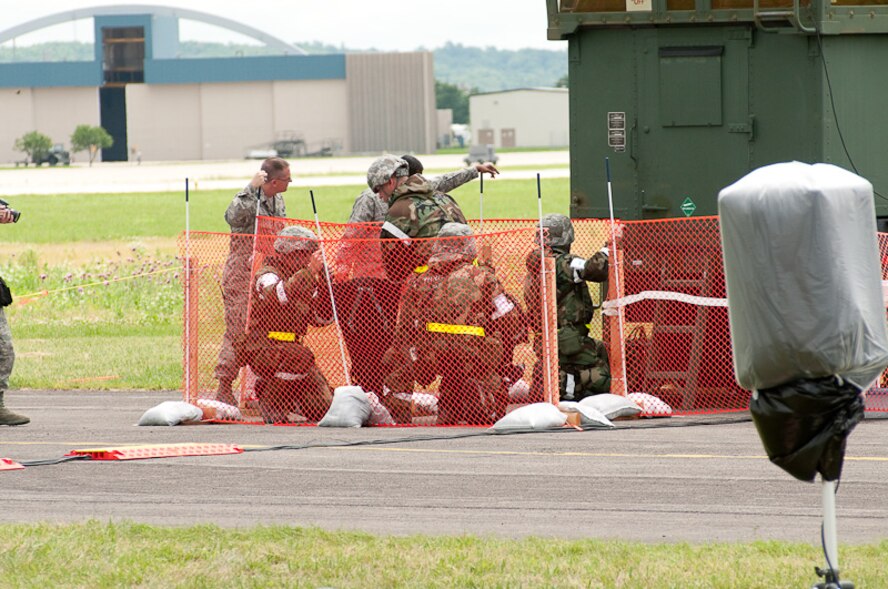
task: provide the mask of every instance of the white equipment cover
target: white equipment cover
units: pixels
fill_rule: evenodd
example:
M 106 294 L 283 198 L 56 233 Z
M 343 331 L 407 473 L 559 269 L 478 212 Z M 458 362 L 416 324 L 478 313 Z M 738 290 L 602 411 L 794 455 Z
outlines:
M 888 365 L 888 335 L 881 285 L 881 273 L 872 186 L 867 180 L 834 165 L 791 162 L 761 167 L 720 191 L 718 201 L 735 372 L 738 383 L 746 389 L 766 389 L 798 379 L 838 375 L 864 389 L 873 383 Z

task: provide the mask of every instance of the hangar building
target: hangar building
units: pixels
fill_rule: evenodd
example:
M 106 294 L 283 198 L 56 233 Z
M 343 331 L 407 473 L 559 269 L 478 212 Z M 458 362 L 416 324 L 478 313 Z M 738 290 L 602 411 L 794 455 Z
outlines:
M 0 32 L 0 43 L 43 28 L 73 20 L 93 18 L 95 35 L 95 57 L 89 62 L 0 63 L 0 163 L 23 158 L 12 148 L 15 138 L 35 129 L 66 145 L 77 124 L 101 125 L 114 137 L 114 145 L 102 153 L 103 161 L 125 161 L 137 150 L 144 160 L 236 159 L 281 137 L 300 138 L 308 152 L 333 145 L 339 153 L 374 153 L 392 151 L 427 153 L 434 151 L 437 133 L 433 64 L 431 52 L 313 55 L 241 23 L 200 12 L 161 6 L 127 5 L 76 10 L 49 16 Z M 179 18 L 202 22 L 245 34 L 281 51 L 279 56 L 219 58 L 179 58 Z
M 521 88 L 509 90 L 474 94 L 469 99 L 470 119 L 474 128 L 473 139 L 474 144 L 492 145 L 498 148 L 509 147 L 560 147 L 569 145 L 569 92 L 567 88 Z

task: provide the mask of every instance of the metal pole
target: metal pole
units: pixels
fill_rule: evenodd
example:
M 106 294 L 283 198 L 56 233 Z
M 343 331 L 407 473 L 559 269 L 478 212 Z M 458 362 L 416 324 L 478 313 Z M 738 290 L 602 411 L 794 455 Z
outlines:
M 836 505 L 835 499 L 836 485 L 835 481 L 822 480 L 823 523 L 824 527 L 824 548 L 827 568 L 835 573 L 838 578 L 839 564 L 837 532 Z
M 347 367 L 347 360 L 344 345 L 344 338 L 339 321 L 332 285 L 332 281 L 327 262 L 319 219 L 316 207 L 314 195 L 312 190 L 310 190 L 310 195 L 316 226 L 322 258 L 333 314 L 334 322 L 336 326 L 338 335 L 338 340 L 341 356 L 343 371 L 346 383 L 349 387 L 352 385 Z
M 185 395 L 188 400 L 192 399 L 190 366 L 191 362 L 191 349 L 190 345 L 191 323 L 190 301 L 191 295 L 191 261 L 190 238 L 190 213 L 189 190 L 189 180 L 186 176 L 185 183 L 185 239 L 186 243 L 185 270 L 185 373 Z
M 484 217 L 483 208 L 484 186 L 484 180 L 483 171 L 480 174 L 480 185 L 479 206 L 480 222 L 479 233 L 483 233 Z
M 611 176 L 609 162 L 609 157 L 605 159 L 610 219 L 611 241 L 611 247 L 608 255 L 612 254 L 612 262 L 614 270 L 615 284 L 618 299 L 622 297 L 622 292 L 620 286 L 620 264 L 618 260 L 617 250 L 616 229 L 614 213 L 613 196 Z M 622 373 L 623 381 L 624 394 L 628 394 L 628 383 L 626 371 L 626 355 L 624 335 L 624 326 L 623 321 L 624 309 L 621 304 L 618 308 L 618 323 L 620 343 Z
M 538 200 L 539 236 L 541 271 L 541 303 L 540 308 L 543 315 L 543 323 L 544 331 L 542 337 L 542 347 L 544 351 L 546 380 L 546 386 L 548 394 L 552 393 L 551 370 L 550 347 L 549 335 L 549 317 L 548 310 L 545 305 L 547 300 L 547 292 L 545 270 L 545 244 L 543 226 L 540 173 L 536 173 Z

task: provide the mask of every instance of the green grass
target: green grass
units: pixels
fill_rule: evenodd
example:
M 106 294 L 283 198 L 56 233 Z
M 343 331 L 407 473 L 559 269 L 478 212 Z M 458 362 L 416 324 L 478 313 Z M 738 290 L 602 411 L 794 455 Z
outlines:
M 814 546 L 773 542 L 698 545 L 680 544 L 645 545 L 637 543 L 533 538 L 514 540 L 467 536 L 445 537 L 414 536 L 394 537 L 279 526 L 229 530 L 210 525 L 181 528 L 164 528 L 128 523 L 106 524 L 93 521 L 74 525 L 9 525 L 0 527 L 0 570 L 7 571 L 0 584 L 10 587 L 335 587 L 339 589 L 373 587 L 471 588 L 482 587 L 587 587 L 744 589 L 811 586 L 816 579 L 812 568 L 823 559 Z M 888 587 L 888 568 L 884 567 L 888 540 L 877 544 L 842 547 L 840 554 L 844 575 L 861 589 Z
M 20 223 L 4 226 L 0 271 L 20 302 L 6 309 L 18 356 L 10 385 L 15 388 L 91 389 L 178 389 L 181 385 L 182 290 L 174 240 L 184 228 L 184 195 L 173 193 L 107 195 L 17 196 L 14 205 L 25 213 Z M 503 180 L 485 181 L 484 214 L 485 218 L 535 218 L 537 214 L 536 180 Z M 235 191 L 195 191 L 191 199 L 191 226 L 194 231 L 229 231 L 222 215 Z M 314 190 L 322 221 L 345 222 L 361 186 L 337 186 Z M 544 212 L 566 212 L 568 208 L 568 178 L 543 179 Z M 285 195 L 290 217 L 312 218 L 308 189 L 294 187 Z M 453 192 L 468 217 L 479 217 L 479 182 L 472 182 Z M 77 263 L 54 259 L 60 243 L 76 251 Z M 164 250 L 151 251 L 138 240 L 152 238 L 167 240 Z
M 38 244 L 124 240 L 142 237 L 174 237 L 184 230 L 185 220 L 184 193 L 138 193 L 131 194 L 35 195 L 16 195 L 13 205 L 24 214 L 19 223 L 4 227 L 3 242 Z M 486 217 L 537 218 L 536 180 L 507 180 L 501 178 L 485 181 L 484 211 Z M 190 224 L 193 231 L 230 231 L 222 216 L 236 190 L 199 191 L 190 194 Z M 330 222 L 346 222 L 354 201 L 364 186 L 326 186 L 314 189 L 320 220 Z M 542 183 L 544 212 L 567 212 L 569 208 L 569 178 L 546 179 L 544 173 Z M 313 219 L 309 189 L 294 186 L 285 195 L 288 217 Z M 468 217 L 477 217 L 479 182 L 475 181 L 452 191 Z

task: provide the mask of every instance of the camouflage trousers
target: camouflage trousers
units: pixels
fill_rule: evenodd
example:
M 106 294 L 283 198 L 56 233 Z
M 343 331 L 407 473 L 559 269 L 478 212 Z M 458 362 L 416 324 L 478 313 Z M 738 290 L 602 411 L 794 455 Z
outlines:
M 607 349 L 603 342 L 593 338 L 579 329 L 568 326 L 558 329 L 559 362 L 559 392 L 561 401 L 578 401 L 588 396 L 610 392 L 611 379 Z
M 582 329 L 566 326 L 558 329 L 559 396 L 562 401 L 577 401 L 592 395 L 610 392 L 611 379 L 607 349 L 604 343 L 591 337 Z M 542 363 L 539 359 L 534 367 L 530 396 L 532 401 L 540 402 L 544 399 L 543 388 L 544 371 Z M 540 336 L 534 338 L 534 351 L 540 359 L 542 349 Z
M 451 425 L 462 423 L 473 425 L 490 425 L 505 414 L 508 398 L 503 380 L 496 369 L 502 357 L 502 346 L 498 339 L 489 336 L 478 346 L 467 348 L 458 353 L 451 349 L 442 350 L 423 347 L 411 350 L 396 346 L 389 348 L 382 363 L 387 369 L 386 386 L 391 393 L 410 393 L 414 391 L 414 383 L 427 388 L 439 378 L 437 425 Z M 410 423 L 412 404 L 398 400 L 390 394 L 381 399 L 398 423 Z
M 267 423 L 286 423 L 289 414 L 298 412 L 312 422 L 318 422 L 329 409 L 332 399 L 332 392 L 328 382 L 321 372 L 310 349 L 297 342 L 279 342 L 243 334 L 233 342 L 237 353 L 236 359 L 239 365 L 248 365 L 257 376 L 256 392 L 261 415 Z
M 215 373 L 216 379 L 232 382 L 236 379 L 242 366 L 238 361 L 234 344 L 236 339 L 245 332 L 247 314 L 250 292 L 250 270 L 249 259 L 231 255 L 227 261 L 223 272 L 222 291 L 225 327 Z
M 12 373 L 15 357 L 12 339 L 11 331 L 2 308 L 0 308 L 0 393 L 7 390 L 9 378 Z

